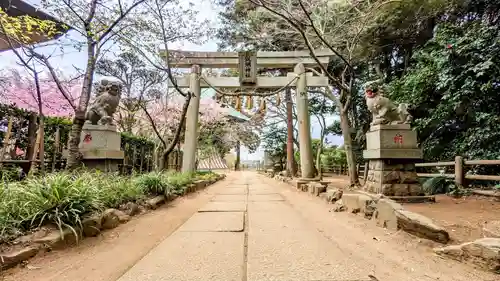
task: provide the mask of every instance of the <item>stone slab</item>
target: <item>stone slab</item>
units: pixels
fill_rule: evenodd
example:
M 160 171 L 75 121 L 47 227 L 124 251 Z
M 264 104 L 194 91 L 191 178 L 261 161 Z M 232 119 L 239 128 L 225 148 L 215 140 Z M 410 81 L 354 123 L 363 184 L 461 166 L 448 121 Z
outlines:
M 248 192 L 247 188 L 232 188 L 230 189 L 225 189 L 221 191 L 216 193 L 218 195 L 243 195 L 248 193 Z
M 124 151 L 116 150 L 93 149 L 89 150 L 83 149 L 79 149 L 82 154 L 82 158 L 85 159 L 124 159 Z
M 203 207 L 198 210 L 198 212 L 239 212 L 246 211 L 246 202 L 223 202 L 213 201 L 208 203 Z
M 305 230 L 315 229 L 297 213 L 293 208 L 276 208 L 271 211 L 273 215 L 270 215 L 270 211 L 266 210 L 261 210 L 252 208 L 252 210 L 249 206 L 249 213 L 252 214 L 248 216 L 248 223 L 252 233 L 259 233 L 271 231 Z
M 121 138 L 120 133 L 116 132 L 116 127 L 112 126 L 106 126 L 85 124 L 82 129 L 79 146 L 80 149 L 88 150 L 92 149 L 113 150 L 120 150 Z
M 201 231 L 224 232 L 240 232 L 244 230 L 244 212 L 202 212 L 195 214 L 187 221 L 180 227 L 178 231 Z
M 247 188 L 248 185 L 246 184 L 228 184 L 226 188 L 228 189 L 232 189 L 236 188 L 238 189 L 243 188 Z
M 215 232 L 175 232 L 150 252 L 122 276 L 117 281 L 169 281 L 173 280 L 178 281 L 241 281 L 243 277 L 242 268 L 243 261 L 244 233 L 237 233 L 229 232 L 225 233 Z
M 411 129 L 410 124 L 381 124 L 377 125 L 374 125 L 370 126 L 370 131 L 389 130 L 409 130 Z
M 244 195 L 230 194 L 220 194 L 215 196 L 210 200 L 213 201 L 232 202 L 236 202 L 241 201 L 246 202 L 247 198 L 247 195 L 243 194 Z
M 254 281 L 270 280 L 277 281 L 302 280 L 367 280 L 367 270 L 366 265 L 361 261 L 357 261 L 342 251 L 340 247 L 331 243 L 316 230 L 292 230 L 268 231 L 263 233 L 259 233 L 250 227 L 248 239 L 248 248 L 247 281 Z
M 371 131 L 366 133 L 366 147 L 368 150 L 375 149 L 413 149 L 418 147 L 417 142 L 417 132 L 410 130 L 380 130 L 378 131 Z
M 250 212 L 258 211 L 269 212 L 271 213 L 285 211 L 289 212 L 293 212 L 294 210 L 293 208 L 284 201 L 249 201 L 248 203 L 248 207 L 247 211 Z
M 250 193 L 248 197 L 248 201 L 284 201 L 284 198 L 279 194 L 254 194 Z
M 374 149 L 370 150 L 363 150 L 363 158 L 366 159 L 422 159 L 423 153 L 421 149 Z
M 276 194 L 279 192 L 275 189 L 269 188 L 262 189 L 264 188 L 260 188 L 258 189 L 249 189 L 249 194 L 259 195 L 259 194 L 263 195 L 268 194 Z

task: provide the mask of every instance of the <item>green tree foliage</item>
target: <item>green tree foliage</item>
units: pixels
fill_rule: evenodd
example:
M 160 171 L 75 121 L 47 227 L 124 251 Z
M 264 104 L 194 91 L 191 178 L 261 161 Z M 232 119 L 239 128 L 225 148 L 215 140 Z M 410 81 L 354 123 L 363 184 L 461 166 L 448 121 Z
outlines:
M 398 100 L 413 103 L 414 109 L 415 124 L 427 160 L 452 159 L 456 154 L 476 159 L 486 159 L 499 158 L 500 136 L 500 108 L 496 105 L 500 103 L 498 92 L 500 88 L 500 58 L 500 32 L 498 27 L 486 24 L 480 21 L 445 24 L 439 26 L 433 39 L 414 55 L 414 67 L 401 79 L 394 80 L 391 85 L 392 97 Z
M 345 165 L 347 164 L 347 160 L 345 151 L 343 148 L 334 146 L 329 146 L 322 149 L 324 150 L 322 154 L 321 161 L 322 166 L 325 167 L 329 167 L 341 165 Z
M 287 150 L 286 152 L 287 134 L 287 127 L 281 127 L 277 125 L 271 125 L 265 130 L 262 136 L 262 140 L 265 150 L 270 152 L 271 157 L 275 163 L 278 163 L 282 165 L 286 162 L 286 158 Z

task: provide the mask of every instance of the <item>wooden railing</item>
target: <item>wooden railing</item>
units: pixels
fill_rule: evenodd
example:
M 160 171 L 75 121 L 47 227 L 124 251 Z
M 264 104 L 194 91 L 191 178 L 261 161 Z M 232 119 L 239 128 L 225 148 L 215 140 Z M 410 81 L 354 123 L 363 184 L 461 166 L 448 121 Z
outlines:
M 418 177 L 444 177 L 454 179 L 455 183 L 462 186 L 466 187 L 467 183 L 467 180 L 494 181 L 500 181 L 500 175 L 487 175 L 467 174 L 465 171 L 468 166 L 476 166 L 481 165 L 485 166 L 490 165 L 500 165 L 500 160 L 465 160 L 462 156 L 457 156 L 454 161 L 437 162 L 429 163 L 417 163 L 415 167 L 450 167 L 450 166 L 454 167 L 454 173 L 418 173 Z
M 470 166 L 483 166 L 500 165 L 500 160 L 465 160 L 462 156 L 457 156 L 454 161 L 449 161 L 426 163 L 415 163 L 416 168 L 437 168 L 441 167 L 445 168 L 453 167 L 453 173 L 417 173 L 418 176 L 424 178 L 444 177 L 454 180 L 456 184 L 467 187 L 468 181 L 500 181 L 500 175 L 489 175 L 471 174 L 465 173 Z M 327 175 L 332 173 L 335 175 L 348 175 L 348 170 L 347 165 L 335 165 L 333 166 L 322 166 L 323 175 Z M 359 178 L 364 178 L 367 171 L 365 168 L 366 164 L 358 164 L 357 168 L 358 172 Z
M 347 164 L 342 164 L 344 165 L 322 165 L 321 167 L 323 176 L 328 176 L 329 174 L 340 175 L 348 175 L 348 168 Z M 365 170 L 365 164 L 359 164 L 357 165 L 357 169 L 358 177 L 360 178 L 364 178 Z

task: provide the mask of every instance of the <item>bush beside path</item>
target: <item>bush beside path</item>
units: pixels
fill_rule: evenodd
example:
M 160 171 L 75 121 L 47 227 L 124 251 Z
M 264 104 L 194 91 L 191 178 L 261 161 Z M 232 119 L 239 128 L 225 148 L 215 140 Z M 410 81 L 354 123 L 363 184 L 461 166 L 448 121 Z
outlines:
M 42 250 L 51 250 L 63 247 L 79 241 L 82 237 L 96 236 L 104 229 L 112 229 L 122 223 L 128 222 L 131 216 L 144 212 L 148 209 L 155 209 L 160 205 L 175 198 L 200 189 L 225 177 L 211 172 L 183 173 L 172 172 L 160 173 L 150 173 L 129 177 L 97 173 L 83 172 L 78 174 L 60 173 L 50 174 L 43 178 L 31 178 L 21 182 L 15 182 L 3 183 L 0 193 L 0 236 L 1 242 L 0 249 L 2 258 L 1 265 L 3 269 L 11 267 L 23 262 L 37 254 Z

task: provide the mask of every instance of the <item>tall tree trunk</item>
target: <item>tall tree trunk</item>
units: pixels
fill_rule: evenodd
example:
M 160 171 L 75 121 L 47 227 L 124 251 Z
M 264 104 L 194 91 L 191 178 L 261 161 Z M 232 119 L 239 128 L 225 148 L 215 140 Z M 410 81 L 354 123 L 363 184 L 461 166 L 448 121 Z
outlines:
M 320 180 L 322 180 L 322 175 L 321 160 L 321 156 L 324 139 L 324 135 L 322 131 L 321 135 L 320 142 L 317 149 L 316 160 L 316 167 L 317 175 Z
M 79 167 L 81 163 L 81 157 L 78 146 L 79 146 L 81 134 L 85 120 L 85 115 L 89 102 L 92 89 L 93 77 L 96 61 L 96 42 L 91 42 L 87 43 L 87 55 L 88 59 L 82 88 L 78 106 L 75 112 L 75 116 L 73 119 L 73 124 L 70 131 L 67 164 L 67 169 L 71 170 Z
M 164 170 L 165 166 L 165 161 L 168 161 L 168 158 L 170 154 L 174 149 L 177 144 L 179 143 L 181 135 L 182 130 L 186 128 L 184 126 L 188 109 L 192 96 L 192 95 L 189 91 L 186 95 L 186 97 L 185 102 L 183 106 L 180 118 L 180 121 L 176 130 L 174 137 L 169 145 L 165 149 L 162 155 L 162 162 L 160 162 L 160 170 Z M 148 112 L 146 111 L 147 114 L 149 118 L 157 133 L 157 136 L 161 136 L 160 135 L 154 124 L 154 122 Z M 163 143 L 166 144 L 165 140 Z
M 285 91 L 286 108 L 287 116 L 287 173 L 288 177 L 296 177 L 296 165 L 294 157 L 294 141 L 293 118 L 293 104 L 291 94 L 291 89 L 287 88 Z
M 240 169 L 240 151 L 241 153 L 240 149 L 241 147 L 239 139 L 236 143 L 236 157 L 234 169 L 235 171 L 239 171 Z
M 39 116 L 39 128 L 41 137 L 40 139 L 39 154 L 40 166 L 40 170 L 42 175 L 45 175 L 45 153 L 44 142 L 45 138 L 44 125 L 44 120 L 43 107 L 41 93 L 40 85 L 39 81 L 38 74 L 35 69 L 33 71 L 34 79 L 35 83 L 37 96 Z
M 344 141 L 344 148 L 346 152 L 346 155 L 348 167 L 350 183 L 351 186 L 359 186 L 359 182 L 356 165 L 356 160 L 354 156 L 352 144 L 351 128 L 350 127 L 348 117 L 347 110 L 341 110 L 340 117 L 340 123 L 343 137 Z

